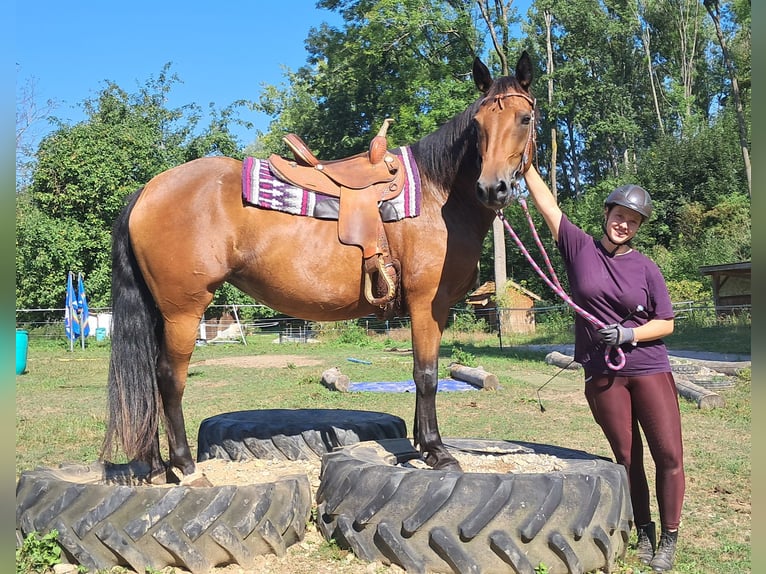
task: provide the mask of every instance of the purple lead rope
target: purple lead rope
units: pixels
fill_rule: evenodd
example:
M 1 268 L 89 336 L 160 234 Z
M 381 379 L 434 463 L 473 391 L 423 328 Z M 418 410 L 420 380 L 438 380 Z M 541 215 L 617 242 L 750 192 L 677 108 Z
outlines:
M 550 288 L 579 314 L 598 328 L 602 328 L 607 325 L 579 306 L 569 297 L 561 286 L 557 276 L 554 271 L 549 257 L 540 239 L 524 198 L 519 196 L 518 200 L 524 211 L 528 221 L 535 241 L 543 257 L 551 277 L 547 276 L 530 254 L 504 216 L 501 210 L 496 211 L 498 217 L 517 245 L 534 269 Z M 620 370 L 625 366 L 626 358 L 623 350 L 619 347 L 607 346 L 605 350 L 605 361 L 608 367 L 613 370 Z M 611 353 L 616 347 L 618 358 L 617 364 L 611 363 Z

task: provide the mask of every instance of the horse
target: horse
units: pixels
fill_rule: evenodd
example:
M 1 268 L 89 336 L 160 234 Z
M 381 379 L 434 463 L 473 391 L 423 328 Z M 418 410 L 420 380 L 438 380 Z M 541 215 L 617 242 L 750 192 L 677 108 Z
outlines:
M 187 440 L 182 404 L 190 359 L 195 347 L 199 323 L 219 287 L 226 281 L 269 307 L 290 316 L 316 322 L 351 320 L 381 311 L 366 295 L 359 247 L 339 242 L 337 221 L 300 216 L 243 203 L 242 161 L 220 156 L 195 159 L 158 174 L 130 196 L 112 227 L 112 347 L 109 366 L 107 430 L 100 457 L 105 461 L 122 449 L 133 472 L 151 482 L 176 482 L 195 473 L 196 467 Z M 533 65 L 525 50 L 518 59 L 514 74 L 495 79 L 477 56 L 471 73 L 481 96 L 440 128 L 408 146 L 420 175 L 422 197 L 419 216 L 383 223 L 391 256 L 399 262 L 397 289 L 402 316 L 410 316 L 416 393 L 413 442 L 432 469 L 462 470 L 442 442 L 436 412 L 439 349 L 450 310 L 475 285 L 482 244 L 497 214 L 519 196 L 518 182 L 530 164 L 535 142 L 535 101 L 530 92 Z M 162 459 L 159 437 L 160 422 L 165 428 L 169 460 Z

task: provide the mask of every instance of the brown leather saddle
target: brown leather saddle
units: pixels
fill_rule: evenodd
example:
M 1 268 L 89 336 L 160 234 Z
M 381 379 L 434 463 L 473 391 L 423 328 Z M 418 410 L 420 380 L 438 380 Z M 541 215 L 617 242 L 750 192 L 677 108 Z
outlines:
M 362 250 L 365 274 L 365 296 L 370 303 L 383 309 L 390 308 L 397 291 L 399 261 L 392 260 L 379 208 L 380 202 L 394 198 L 402 192 L 406 176 L 405 171 L 398 156 L 388 151 L 386 132 L 392 120 L 386 119 L 376 136 L 371 141 L 368 151 L 342 159 L 326 161 L 319 160 L 300 137 L 294 134 L 287 134 L 283 139 L 296 157 L 292 161 L 273 153 L 268 160 L 272 171 L 277 177 L 298 187 L 322 194 L 339 198 L 338 233 L 339 240 L 345 244 L 359 246 Z M 377 273 L 377 285 L 373 287 L 372 275 Z

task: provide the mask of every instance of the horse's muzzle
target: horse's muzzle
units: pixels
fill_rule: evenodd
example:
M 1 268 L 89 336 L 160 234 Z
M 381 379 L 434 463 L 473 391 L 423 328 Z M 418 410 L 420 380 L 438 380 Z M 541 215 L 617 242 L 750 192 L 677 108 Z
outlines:
M 519 187 L 516 180 L 499 179 L 490 184 L 486 183 L 481 180 L 477 181 L 477 195 L 479 200 L 490 209 L 495 210 L 502 209 L 509 205 L 519 194 Z

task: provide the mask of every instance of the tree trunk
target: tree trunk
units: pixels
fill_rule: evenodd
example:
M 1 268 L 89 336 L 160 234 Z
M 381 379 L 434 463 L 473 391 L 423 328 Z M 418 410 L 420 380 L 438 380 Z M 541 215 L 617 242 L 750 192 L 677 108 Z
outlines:
M 546 25 L 546 43 L 547 61 L 548 87 L 548 98 L 549 110 L 554 110 L 553 106 L 554 86 L 552 77 L 554 69 L 552 44 L 551 40 L 552 20 L 552 13 L 547 10 L 544 13 Z M 558 202 L 557 179 L 557 135 L 555 117 L 551 117 L 549 120 L 551 124 L 551 158 L 550 173 L 551 189 Z
M 691 110 L 695 70 L 695 61 L 700 23 L 697 0 L 683 0 L 679 3 L 678 10 L 673 8 L 680 43 L 679 50 L 681 83 L 684 89 L 685 118 L 688 122 L 691 115 Z
M 651 51 L 650 47 L 651 41 L 651 37 L 649 29 L 644 23 L 638 7 L 635 12 L 637 22 L 641 31 L 641 38 L 646 58 L 648 78 L 651 89 L 652 97 L 659 128 L 662 135 L 665 132 L 655 85 L 655 77 L 651 59 Z
M 751 165 L 749 155 L 747 132 L 747 128 L 742 104 L 741 100 L 737 75 L 734 70 L 720 23 L 720 8 L 718 0 L 704 0 L 704 5 L 708 12 L 714 24 L 719 43 L 721 47 L 724 61 L 724 65 L 729 75 L 732 85 L 732 93 L 734 100 L 738 124 L 740 145 L 746 173 L 748 186 L 748 192 L 750 196 L 752 187 L 751 178 Z
M 493 234 L 495 291 L 496 299 L 501 298 L 505 291 L 505 287 L 507 280 L 506 260 L 505 237 L 504 227 L 500 219 L 496 217 L 493 222 L 492 230 Z

